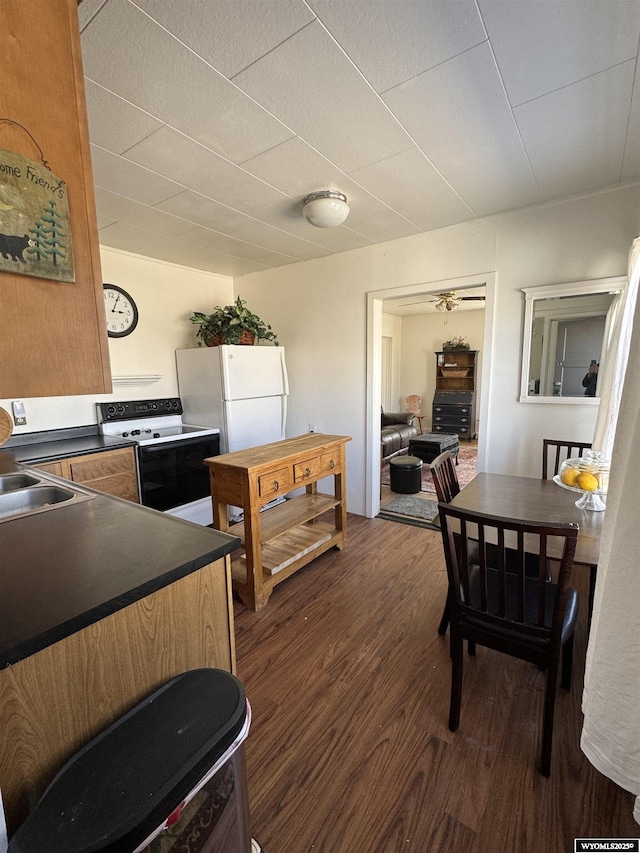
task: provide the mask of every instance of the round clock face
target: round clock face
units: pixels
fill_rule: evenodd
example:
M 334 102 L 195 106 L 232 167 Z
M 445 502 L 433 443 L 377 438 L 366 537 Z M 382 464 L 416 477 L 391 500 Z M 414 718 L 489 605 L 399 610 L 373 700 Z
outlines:
M 136 304 L 128 293 L 119 287 L 111 284 L 104 284 L 103 289 L 107 332 L 108 336 L 117 338 L 126 336 L 134 330 L 138 321 L 138 310 Z

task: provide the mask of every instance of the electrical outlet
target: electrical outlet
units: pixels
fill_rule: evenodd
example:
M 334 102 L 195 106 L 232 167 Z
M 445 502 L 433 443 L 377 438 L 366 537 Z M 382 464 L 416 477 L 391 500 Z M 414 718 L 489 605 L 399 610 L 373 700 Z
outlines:
M 316 424 L 314 423 L 309 423 L 309 431 L 312 433 L 316 432 Z
M 12 402 L 12 406 L 14 422 L 16 426 L 26 425 L 27 422 L 25 405 L 23 401 L 20 400 Z

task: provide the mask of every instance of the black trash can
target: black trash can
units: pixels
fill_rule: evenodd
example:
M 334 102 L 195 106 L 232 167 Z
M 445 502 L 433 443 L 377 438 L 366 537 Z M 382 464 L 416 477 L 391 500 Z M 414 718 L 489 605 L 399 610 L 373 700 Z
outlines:
M 37 805 L 9 842 L 8 853 L 135 853 L 145 850 L 158 834 L 173 824 L 175 833 L 193 798 L 204 790 L 213 793 L 218 813 L 202 851 L 223 850 L 227 853 L 249 853 L 251 849 L 248 801 L 243 744 L 250 725 L 250 710 L 242 683 L 228 672 L 215 669 L 198 669 L 181 674 L 164 685 L 86 745 L 70 759 L 53 780 Z
M 390 468 L 390 487 L 393 492 L 409 494 L 421 492 L 421 479 L 423 462 L 419 458 L 407 455 L 393 457 L 389 462 Z

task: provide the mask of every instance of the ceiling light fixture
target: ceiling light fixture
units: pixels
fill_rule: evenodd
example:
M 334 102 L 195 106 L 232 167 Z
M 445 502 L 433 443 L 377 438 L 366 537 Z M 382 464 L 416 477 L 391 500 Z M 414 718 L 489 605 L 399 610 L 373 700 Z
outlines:
M 345 221 L 350 211 L 346 196 L 338 191 L 325 190 L 311 193 L 303 199 L 303 215 L 311 225 L 322 228 L 339 226 Z

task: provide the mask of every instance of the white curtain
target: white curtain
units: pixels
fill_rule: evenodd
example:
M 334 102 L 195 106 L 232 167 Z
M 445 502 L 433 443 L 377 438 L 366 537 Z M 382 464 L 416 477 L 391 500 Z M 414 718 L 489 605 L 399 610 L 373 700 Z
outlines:
M 612 320 L 607 329 L 609 333 L 608 339 L 604 342 L 603 369 L 598 378 L 598 394 L 600 401 L 593 442 L 593 449 L 601 451 L 603 459 L 610 459 L 612 452 L 629 351 L 638 290 L 638 280 L 640 276 L 640 236 L 635 239 L 629 256 L 628 273 L 628 283 L 624 292 L 617 297 L 614 307 Z
M 612 363 L 606 364 L 601 402 L 602 415 L 598 421 L 593 445 L 607 456 L 612 443 L 610 477 L 587 658 L 582 706 L 584 714 L 581 747 L 588 759 L 599 771 L 636 796 L 634 819 L 640 823 L 640 513 L 637 508 L 640 497 L 640 314 L 637 310 L 620 325 L 618 357 L 608 361 L 626 361 L 626 374 L 608 379 Z M 640 274 L 640 238 L 636 238 L 631 250 L 627 299 L 627 316 L 635 302 Z M 607 431 L 615 432 L 615 443 Z M 610 389 L 604 383 L 612 382 Z

